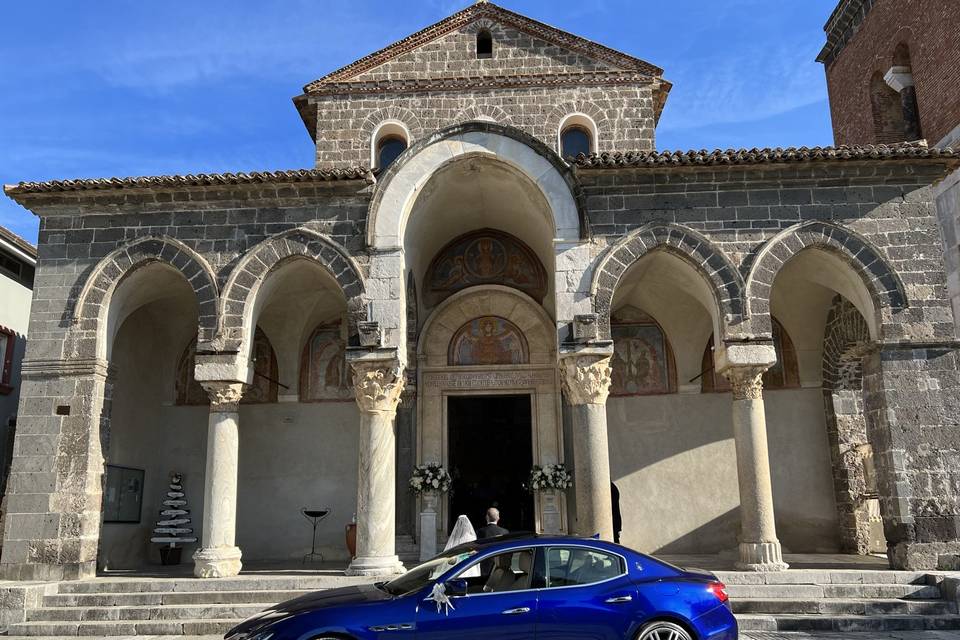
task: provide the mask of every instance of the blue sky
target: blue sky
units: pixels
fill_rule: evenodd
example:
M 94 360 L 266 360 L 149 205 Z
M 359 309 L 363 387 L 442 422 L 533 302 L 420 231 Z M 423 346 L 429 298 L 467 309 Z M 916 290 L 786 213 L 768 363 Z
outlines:
M 463 8 L 470 0 L 369 0 L 365 2 L 335 2 L 328 0 L 179 0 L 95 0 L 38 0 L 7 3 L 0 29 L 0 183 L 61 178 L 282 169 L 312 166 L 312 144 L 290 100 L 306 83 Z M 500 0 L 503 6 L 639 57 L 664 68 L 674 87 L 657 131 L 659 149 L 715 148 L 830 144 L 832 140 L 823 69 L 814 59 L 823 42 L 822 27 L 837 0 Z M 0 200 L 0 224 L 35 242 L 37 222 L 34 216 L 3 196 Z

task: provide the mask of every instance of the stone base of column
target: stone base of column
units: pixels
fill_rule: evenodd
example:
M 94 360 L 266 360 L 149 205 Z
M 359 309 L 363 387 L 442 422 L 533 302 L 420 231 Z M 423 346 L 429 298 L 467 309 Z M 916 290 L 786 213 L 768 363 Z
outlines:
M 735 569 L 742 571 L 772 572 L 788 570 L 789 565 L 783 561 L 781 547 L 778 541 L 772 542 L 760 542 L 756 543 L 744 542 L 739 544 L 739 561 L 735 563 Z
M 378 576 L 399 575 L 404 573 L 405 569 L 397 555 L 384 557 L 358 557 L 353 559 L 351 563 L 345 571 L 345 575 L 350 576 Z
M 237 576 L 242 568 L 241 557 L 241 550 L 236 547 L 219 547 L 217 548 L 206 548 L 197 550 L 192 557 L 195 563 L 194 570 L 194 576 L 201 578 L 219 578 Z

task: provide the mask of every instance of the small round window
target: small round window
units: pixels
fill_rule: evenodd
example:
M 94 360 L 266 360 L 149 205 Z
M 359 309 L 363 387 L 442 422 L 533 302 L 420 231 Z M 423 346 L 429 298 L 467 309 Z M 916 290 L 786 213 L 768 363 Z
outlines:
M 377 146 L 377 166 L 380 170 L 384 170 L 402 154 L 407 149 L 407 141 L 403 138 L 397 135 L 388 135 L 379 140 Z
M 579 125 L 571 125 L 564 129 L 561 135 L 561 141 L 562 155 L 564 158 L 575 157 L 580 154 L 589 155 L 591 151 L 591 135 L 587 129 Z

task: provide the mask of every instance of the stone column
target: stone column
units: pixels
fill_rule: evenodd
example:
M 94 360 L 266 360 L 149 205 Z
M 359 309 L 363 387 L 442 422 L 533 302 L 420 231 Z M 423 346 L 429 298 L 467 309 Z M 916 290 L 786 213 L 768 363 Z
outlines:
M 347 575 L 385 575 L 402 573 L 404 569 L 395 551 L 396 489 L 396 446 L 395 417 L 404 383 L 404 373 L 395 348 L 373 348 L 348 351 L 348 360 L 353 370 L 356 400 L 360 410 L 360 422 L 357 515 L 357 554 L 346 571 Z
M 610 362 L 612 347 L 586 347 L 561 353 L 559 364 L 563 390 L 572 411 L 574 464 L 574 479 L 576 502 L 576 516 L 575 532 L 582 536 L 600 535 L 603 540 L 613 541 L 613 527 L 610 466 L 605 402 L 608 395 L 611 378 Z
M 914 82 L 911 67 L 907 66 L 893 66 L 887 72 L 884 77 L 885 82 L 895 91 L 899 94 L 904 121 L 904 129 L 903 133 L 907 141 L 921 140 L 922 136 L 919 118 L 919 113 Z
M 739 547 L 739 560 L 735 567 L 740 570 L 763 571 L 779 571 L 787 569 L 788 565 L 783 562 L 781 547 L 776 535 L 764 408 L 762 396 L 762 375 L 771 363 L 764 363 L 745 366 L 730 366 L 721 371 L 731 384 L 733 396 L 732 408 L 741 512 L 741 537 Z
M 235 544 L 239 436 L 238 438 L 239 403 L 245 387 L 243 383 L 229 382 L 203 381 L 202 385 L 210 397 L 205 479 L 204 507 L 202 529 L 202 547 L 196 551 L 193 557 L 195 563 L 194 574 L 202 578 L 218 578 L 238 575 L 242 566 L 240 550 Z

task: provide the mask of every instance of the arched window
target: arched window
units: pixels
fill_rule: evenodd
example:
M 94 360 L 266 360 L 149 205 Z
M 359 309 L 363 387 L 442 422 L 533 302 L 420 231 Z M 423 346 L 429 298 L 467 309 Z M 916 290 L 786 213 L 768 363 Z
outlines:
M 611 363 L 612 370 L 610 396 L 634 396 L 676 393 L 676 368 L 672 348 L 660 326 L 653 318 L 638 309 L 629 306 L 617 310 L 611 321 L 611 332 L 614 343 L 614 353 Z
M 493 57 L 493 40 L 491 32 L 487 29 L 482 29 L 477 34 L 476 45 L 477 59 L 487 59 Z
M 353 398 L 352 385 L 352 375 L 345 358 L 346 341 L 343 334 L 341 321 L 319 325 L 314 331 L 304 347 L 301 364 L 300 388 L 299 392 L 301 402 L 348 401 Z
M 887 83 L 879 71 L 872 78 L 870 87 L 871 97 L 871 103 L 876 143 L 889 143 L 902 142 L 905 137 L 906 124 L 904 120 L 900 96 Z
M 764 373 L 762 381 L 764 390 L 773 390 L 799 387 L 799 376 L 796 350 L 792 341 L 783 327 L 775 318 L 771 318 L 773 339 L 776 354 L 777 362 Z M 701 391 L 705 393 L 730 391 L 730 386 L 726 378 L 715 371 L 714 354 L 714 341 L 711 335 L 704 352 L 700 371 L 704 371 L 701 378 Z
M 563 158 L 575 157 L 581 154 L 588 155 L 596 150 L 597 128 L 595 122 L 584 114 L 570 114 L 561 121 L 559 132 L 559 152 Z
M 408 147 L 410 138 L 409 132 L 403 123 L 396 121 L 388 121 L 381 124 L 373 134 L 372 163 L 373 167 L 382 171 L 386 170 Z
M 278 366 L 276 356 L 271 344 L 265 333 L 258 326 L 255 333 L 252 357 L 254 361 L 254 376 L 252 382 L 245 390 L 240 403 L 246 404 L 272 403 L 278 401 Z M 175 387 L 175 405 L 205 405 L 209 403 L 208 395 L 194 376 L 197 339 L 195 337 L 183 352 L 178 363 Z

